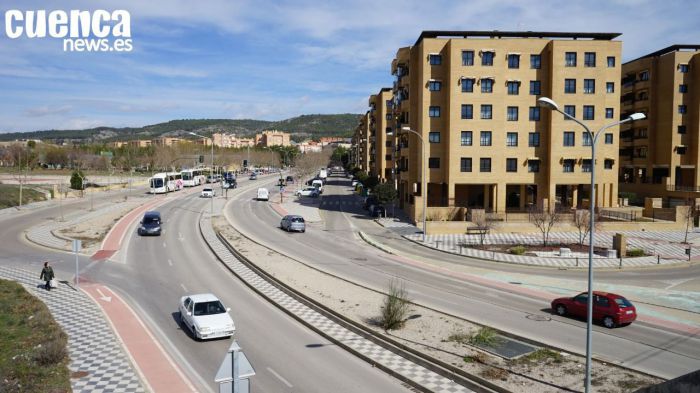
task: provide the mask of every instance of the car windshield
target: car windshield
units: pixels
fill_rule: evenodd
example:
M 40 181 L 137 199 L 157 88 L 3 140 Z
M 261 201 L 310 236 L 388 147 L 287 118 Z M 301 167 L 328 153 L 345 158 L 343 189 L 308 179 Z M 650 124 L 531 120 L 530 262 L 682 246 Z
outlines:
M 203 191 L 206 192 L 210 192 L 213 190 L 210 188 L 204 188 Z
M 301 217 L 292 217 L 291 220 L 291 222 L 299 222 L 303 223 L 304 221 L 305 220 Z
M 200 303 L 196 303 L 194 309 L 194 315 L 196 316 L 211 315 L 225 313 L 226 310 L 219 300 L 215 301 L 205 302 Z
M 622 297 L 617 297 L 619 298 L 615 298 L 615 302 L 621 307 L 632 307 L 632 303 L 627 300 L 626 298 Z
M 158 217 L 144 217 L 143 222 L 145 224 L 159 224 L 160 220 Z

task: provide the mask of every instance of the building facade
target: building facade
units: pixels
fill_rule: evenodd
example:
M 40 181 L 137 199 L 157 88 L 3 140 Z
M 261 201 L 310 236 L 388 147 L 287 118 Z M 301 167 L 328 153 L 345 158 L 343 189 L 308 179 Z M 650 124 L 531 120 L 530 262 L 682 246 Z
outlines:
M 548 209 L 583 207 L 588 201 L 591 166 L 590 140 L 578 124 L 537 105 L 537 98 L 550 97 L 564 110 L 595 130 L 619 118 L 619 90 L 621 42 L 613 40 L 620 34 L 609 33 L 481 32 L 438 32 L 422 32 L 414 46 L 399 49 L 392 63 L 394 103 L 395 131 L 407 127 L 419 134 L 425 144 L 424 156 L 420 137 L 410 132 L 401 132 L 396 142 L 400 205 L 414 219 L 422 213 L 422 198 L 427 196 L 427 207 L 477 207 L 498 213 L 508 210 L 524 211 L 533 205 Z M 618 128 L 610 128 L 597 144 L 597 206 L 617 206 Z M 421 190 L 423 164 L 426 168 L 427 193 Z
M 621 107 L 623 115 L 638 112 L 647 113 L 647 119 L 633 124 L 626 124 L 621 127 L 620 155 L 620 191 L 634 193 L 638 199 L 645 197 L 662 197 L 672 205 L 685 203 L 686 199 L 700 197 L 700 153 L 699 149 L 700 133 L 700 45 L 674 45 L 638 58 L 622 65 Z
M 256 145 L 267 147 L 274 146 L 290 146 L 290 134 L 281 131 L 273 130 L 266 130 L 260 134 L 256 134 L 255 141 Z
M 382 88 L 377 94 L 369 96 L 369 151 L 370 157 L 369 174 L 378 177 L 382 182 L 393 179 L 392 173 L 394 168 L 393 145 L 393 135 L 395 122 L 393 118 L 393 94 L 391 88 Z

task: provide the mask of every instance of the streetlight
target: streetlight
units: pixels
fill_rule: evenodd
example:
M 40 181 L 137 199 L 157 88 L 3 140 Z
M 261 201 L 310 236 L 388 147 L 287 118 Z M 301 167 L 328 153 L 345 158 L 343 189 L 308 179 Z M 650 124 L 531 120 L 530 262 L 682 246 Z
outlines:
M 585 378 L 585 393 L 590 392 L 591 367 L 592 339 L 592 318 L 593 292 L 592 288 L 593 280 L 593 260 L 595 227 L 594 226 L 595 198 L 595 145 L 598 138 L 606 129 L 617 126 L 624 123 L 632 121 L 645 119 L 646 115 L 642 113 L 634 113 L 625 119 L 602 127 L 597 133 L 593 134 L 585 124 L 567 113 L 560 110 L 559 106 L 551 99 L 546 97 L 542 97 L 537 100 L 539 106 L 561 113 L 566 118 L 572 120 L 583 127 L 591 141 L 591 178 L 590 182 L 589 224 L 590 228 L 588 264 L 588 288 L 587 311 L 586 361 Z
M 205 139 L 210 139 L 211 141 L 211 163 L 212 169 L 211 167 L 210 173 L 212 181 L 213 183 L 213 179 L 214 157 L 214 142 L 213 138 L 206 137 L 195 133 L 193 132 L 189 132 L 189 134 Z M 213 217 L 214 211 L 214 197 L 212 193 L 210 208 L 210 213 Z M 212 186 L 212 191 L 214 190 Z
M 402 131 L 410 132 L 414 134 L 419 138 L 421 142 L 422 166 L 422 177 L 421 194 L 423 201 L 422 223 L 423 227 L 423 242 L 426 242 L 427 229 L 426 222 L 427 200 L 427 181 L 426 177 L 427 173 L 427 161 L 425 152 L 426 148 L 422 135 L 406 126 L 401 128 Z

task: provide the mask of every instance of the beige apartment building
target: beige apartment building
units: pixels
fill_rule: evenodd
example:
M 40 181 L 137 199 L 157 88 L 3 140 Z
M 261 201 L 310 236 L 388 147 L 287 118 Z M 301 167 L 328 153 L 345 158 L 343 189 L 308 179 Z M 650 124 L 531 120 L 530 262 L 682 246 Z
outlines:
M 352 157 L 354 166 L 358 167 L 363 171 L 369 173 L 370 157 L 369 149 L 370 119 L 370 112 L 368 111 L 360 117 L 360 121 L 354 133 L 353 140 L 353 153 Z
M 623 115 L 635 112 L 647 113 L 647 120 L 621 126 L 620 157 L 620 191 L 635 193 L 638 199 L 645 197 L 661 197 L 671 205 L 684 204 L 688 198 L 700 197 L 700 173 L 698 169 L 700 162 L 700 45 L 674 45 L 622 64 L 621 108 Z
M 465 31 L 423 31 L 413 46 L 399 49 L 392 63 L 392 74 L 396 77 L 393 90 L 394 98 L 395 131 L 406 126 L 420 134 L 426 145 L 425 157 L 421 151 L 421 141 L 412 133 L 401 132 L 397 142 L 398 187 L 401 207 L 414 219 L 422 214 L 421 172 L 427 159 L 427 207 L 482 207 L 492 212 L 525 211 L 531 206 L 571 208 L 586 206 L 589 194 L 591 163 L 589 139 L 578 124 L 537 105 L 537 98 L 550 97 L 563 109 L 595 130 L 618 119 L 620 110 L 619 94 L 621 42 L 615 40 L 619 33 L 576 33 Z M 597 142 L 596 177 L 596 204 L 602 207 L 617 206 L 618 152 L 618 128 L 610 128 Z
M 290 146 L 290 134 L 281 131 L 273 130 L 265 130 L 260 134 L 256 134 L 255 139 L 255 143 L 256 145 L 268 147 L 273 146 Z
M 151 144 L 155 146 L 164 146 L 169 147 L 186 141 L 188 141 L 181 138 L 171 137 L 159 137 L 152 140 Z
M 392 171 L 394 167 L 393 160 L 393 127 L 395 124 L 392 107 L 393 103 L 393 94 L 391 88 L 382 88 L 377 94 L 369 96 L 369 152 L 370 156 L 369 160 L 369 174 L 377 177 L 382 181 L 393 180 Z
M 251 147 L 255 146 L 255 140 L 252 138 L 238 138 L 235 134 L 219 133 L 212 134 L 214 145 L 218 147 L 229 148 L 234 148 Z

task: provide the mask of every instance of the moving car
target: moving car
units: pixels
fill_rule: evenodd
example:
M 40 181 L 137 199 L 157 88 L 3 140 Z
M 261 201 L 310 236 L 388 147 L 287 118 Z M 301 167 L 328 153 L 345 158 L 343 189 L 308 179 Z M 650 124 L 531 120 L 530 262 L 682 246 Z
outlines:
M 157 211 L 147 211 L 144 215 L 143 219 L 140 222 L 137 233 L 142 236 L 147 235 L 152 235 L 161 236 L 161 214 Z
M 321 194 L 323 193 L 323 181 L 321 180 L 313 180 L 311 185 L 317 188 L 320 195 Z
M 374 217 L 386 217 L 386 208 L 382 205 L 376 204 L 371 206 L 369 210 L 371 216 Z
M 257 180 L 257 174 L 253 172 L 253 173 L 250 174 L 249 179 L 250 180 Z
M 224 189 L 233 189 L 237 188 L 237 183 L 236 179 L 229 179 L 231 180 L 227 180 L 222 183 Z
M 201 197 L 206 197 L 213 198 L 215 195 L 215 191 L 213 188 L 209 187 L 205 188 L 203 188 L 201 192 Z
M 296 193 L 297 196 L 302 196 L 317 197 L 319 196 L 319 192 L 317 188 L 315 187 L 305 187 L 304 189 L 300 190 L 299 189 Z
M 294 180 L 292 176 L 287 176 L 286 178 L 286 182 L 289 183 L 294 183 Z
M 604 292 L 593 291 L 593 320 L 602 322 L 605 327 L 609 328 L 613 328 L 617 326 L 625 326 L 635 321 L 637 316 L 636 309 L 632 303 L 622 296 L 616 294 Z M 552 310 L 561 316 L 568 315 L 585 319 L 587 316 L 587 310 L 588 292 L 583 292 L 576 296 L 571 298 L 566 297 L 553 300 L 551 303 Z
M 288 231 L 296 231 L 304 233 L 305 231 L 305 222 L 302 216 L 296 215 L 287 215 L 282 218 L 280 225 L 281 229 Z
M 195 339 L 210 339 L 224 337 L 231 337 L 235 332 L 235 326 L 233 321 L 229 314 L 230 308 L 225 308 L 218 298 L 214 294 L 199 294 L 189 295 L 181 297 L 178 308 L 180 313 L 180 322 L 186 326 L 192 333 Z
M 215 183 L 220 181 L 221 179 L 221 175 L 217 174 L 213 174 L 215 175 L 211 175 L 207 176 L 206 181 L 206 183 Z
M 258 188 L 257 193 L 257 200 L 260 201 L 268 201 L 269 199 L 269 193 L 268 189 L 264 188 Z
M 374 195 L 370 195 L 364 199 L 363 208 L 367 210 L 370 210 L 370 207 L 373 205 L 378 205 L 379 203 L 377 197 Z

